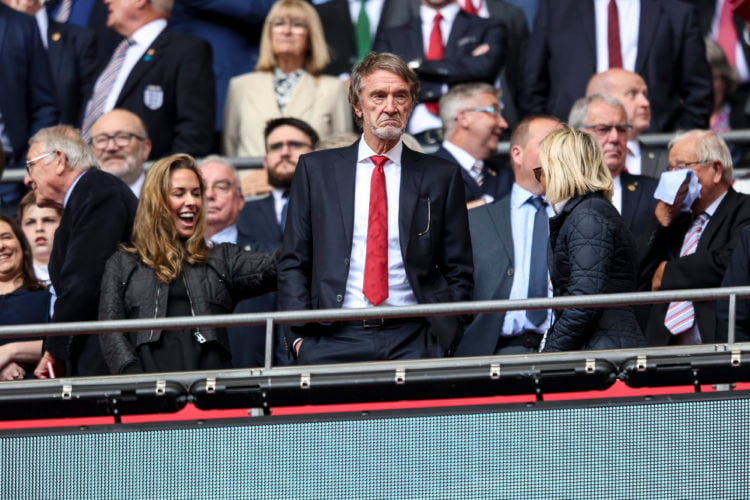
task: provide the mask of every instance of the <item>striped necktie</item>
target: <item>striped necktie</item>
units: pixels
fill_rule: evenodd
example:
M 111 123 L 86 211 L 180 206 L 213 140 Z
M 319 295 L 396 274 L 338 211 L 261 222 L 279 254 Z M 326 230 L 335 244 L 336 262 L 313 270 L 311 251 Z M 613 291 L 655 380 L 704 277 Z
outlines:
M 131 44 L 130 40 L 125 39 L 118 45 L 109 62 L 97 80 L 95 84 L 92 96 L 87 105 L 82 128 L 82 136 L 85 140 L 89 138 L 90 129 L 93 124 L 105 111 L 105 104 L 114 87 L 115 81 L 123 65 L 128 48 Z

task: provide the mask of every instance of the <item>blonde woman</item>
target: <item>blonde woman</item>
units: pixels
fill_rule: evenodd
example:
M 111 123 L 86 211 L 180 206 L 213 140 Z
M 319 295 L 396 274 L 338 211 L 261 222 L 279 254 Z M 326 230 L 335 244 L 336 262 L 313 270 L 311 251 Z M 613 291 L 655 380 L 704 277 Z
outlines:
M 555 296 L 572 296 L 636 291 L 637 263 L 634 239 L 612 203 L 613 181 L 603 158 L 600 145 L 592 135 L 567 127 L 552 133 L 543 141 L 540 151 L 540 165 L 535 172 L 546 191 L 546 198 L 554 207 L 556 214 L 550 221 L 550 239 L 549 270 Z M 541 351 L 562 351 L 588 349 L 609 349 L 643 346 L 645 342 L 631 306 L 612 306 L 608 307 L 580 307 L 555 311 L 555 320 L 542 341 Z

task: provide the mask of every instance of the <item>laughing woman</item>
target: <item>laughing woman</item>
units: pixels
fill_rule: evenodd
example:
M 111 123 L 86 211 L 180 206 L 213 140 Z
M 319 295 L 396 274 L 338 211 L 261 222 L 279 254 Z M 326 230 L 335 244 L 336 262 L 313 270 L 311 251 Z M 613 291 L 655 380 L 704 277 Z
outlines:
M 549 134 L 542 143 L 539 156 L 541 164 L 540 181 L 546 191 L 545 197 L 553 206 L 557 215 L 550 219 L 549 244 L 550 252 L 548 261 L 554 296 L 572 296 L 636 291 L 636 251 L 633 237 L 612 203 L 613 180 L 603 159 L 601 147 L 592 135 L 567 127 Z M 604 307 L 582 307 L 556 310 L 554 321 L 542 342 L 542 351 L 561 351 L 591 349 L 610 349 L 643 346 L 645 342 L 631 305 Z
M 276 260 L 271 254 L 249 253 L 232 244 L 222 244 L 209 249 L 204 239 L 205 213 L 203 208 L 204 188 L 193 158 L 181 153 L 157 161 L 148 171 L 135 217 L 132 245 L 117 252 L 107 263 L 103 279 L 99 319 L 154 318 L 232 313 L 237 301 L 274 290 L 276 286 Z M 232 367 L 227 334 L 225 328 L 193 328 L 181 330 L 157 330 L 99 335 L 105 360 L 113 374 L 219 369 Z

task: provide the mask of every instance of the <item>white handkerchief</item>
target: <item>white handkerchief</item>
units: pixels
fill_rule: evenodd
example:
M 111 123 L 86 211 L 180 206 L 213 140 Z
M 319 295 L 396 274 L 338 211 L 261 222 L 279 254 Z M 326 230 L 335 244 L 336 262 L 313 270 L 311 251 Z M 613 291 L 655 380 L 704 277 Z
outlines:
M 677 170 L 663 172 L 660 177 L 659 183 L 654 193 L 655 199 L 661 200 L 668 204 L 673 204 L 680 187 L 684 181 L 686 176 L 689 176 L 689 181 L 688 192 L 680 207 L 680 211 L 689 211 L 692 205 L 700 196 L 701 187 L 696 176 L 692 170 L 686 168 Z

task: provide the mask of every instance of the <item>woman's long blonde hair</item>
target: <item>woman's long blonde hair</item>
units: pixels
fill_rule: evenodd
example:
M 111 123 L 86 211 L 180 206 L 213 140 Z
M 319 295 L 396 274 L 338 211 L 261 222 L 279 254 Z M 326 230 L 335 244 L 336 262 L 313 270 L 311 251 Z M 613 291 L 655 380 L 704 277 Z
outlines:
M 192 236 L 183 242 L 180 238 L 172 219 L 168 201 L 171 173 L 180 169 L 186 169 L 194 172 L 199 182 L 202 199 L 204 195 L 204 185 L 195 161 L 192 157 L 186 154 L 175 154 L 157 161 L 148 169 L 135 217 L 132 236 L 132 247 L 126 247 L 125 250 L 137 254 L 143 263 L 152 268 L 159 281 L 167 283 L 173 280 L 181 273 L 183 259 L 191 264 L 204 263 L 207 259 L 209 250 L 204 238 L 206 223 L 204 207 L 199 212 L 195 230 Z
M 545 198 L 552 204 L 581 195 L 594 192 L 601 192 L 605 198 L 611 201 L 613 193 L 613 180 L 604 159 L 601 147 L 598 141 L 590 134 L 565 126 L 564 128 L 550 133 L 542 142 L 539 155 L 542 170 L 546 178 L 546 189 Z

